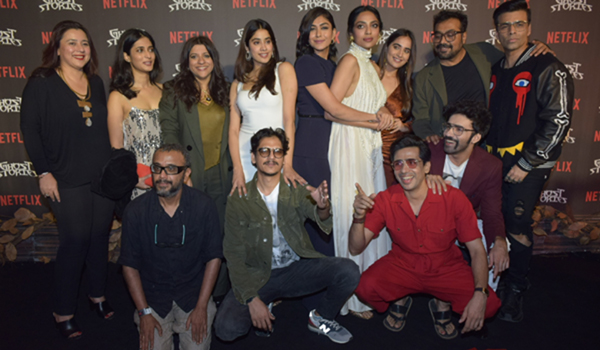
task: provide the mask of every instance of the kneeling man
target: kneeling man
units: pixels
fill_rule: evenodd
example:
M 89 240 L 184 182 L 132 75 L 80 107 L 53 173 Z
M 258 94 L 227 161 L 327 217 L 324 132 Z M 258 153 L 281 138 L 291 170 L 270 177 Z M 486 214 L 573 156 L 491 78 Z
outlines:
M 495 293 L 487 288 L 487 257 L 477 225 L 476 216 L 468 199 L 460 190 L 451 187 L 441 195 L 432 195 L 424 178 L 430 169 L 430 150 L 424 142 L 413 135 L 409 135 L 395 142 L 391 147 L 392 164 L 395 176 L 399 183 L 378 194 L 367 196 L 357 183 L 358 192 L 354 203 L 355 215 L 349 238 L 349 249 L 352 254 L 359 254 L 385 226 L 389 230 L 393 243 L 392 250 L 363 273 L 356 295 L 382 313 L 389 307 L 388 315 L 384 320 L 384 326 L 393 331 L 400 331 L 404 326 L 406 317 L 412 304 L 410 294 L 419 293 L 431 294 L 436 298 L 429 301 L 429 306 L 437 334 L 444 339 L 451 339 L 457 336 L 458 332 L 451 320 L 450 308 L 462 315 L 459 322 L 464 324 L 462 333 L 481 329 L 485 319 L 494 315 L 500 306 L 500 302 Z M 456 239 L 465 244 L 472 258 L 472 268 L 467 264 L 458 248 L 454 243 Z
M 277 299 L 299 297 L 326 290 L 317 308 L 308 314 L 308 330 L 328 336 L 335 343 L 346 343 L 352 339 L 352 334 L 334 320 L 341 307 L 357 286 L 360 278 L 358 267 L 353 261 L 344 258 L 326 257 L 315 251 L 304 227 L 306 219 L 314 220 L 324 232 L 331 233 L 332 225 L 326 181 L 317 188 L 287 185 L 281 173 L 285 155 L 289 149 L 284 130 L 267 128 L 259 131 L 251 138 L 252 163 L 258 168 L 255 177 L 246 184 L 247 197 L 230 196 L 227 203 L 223 249 L 227 260 L 232 287 L 220 306 L 215 321 L 215 334 L 224 341 L 231 341 L 248 333 L 251 326 L 267 331 L 272 331 L 272 322 L 275 318 L 267 305 Z

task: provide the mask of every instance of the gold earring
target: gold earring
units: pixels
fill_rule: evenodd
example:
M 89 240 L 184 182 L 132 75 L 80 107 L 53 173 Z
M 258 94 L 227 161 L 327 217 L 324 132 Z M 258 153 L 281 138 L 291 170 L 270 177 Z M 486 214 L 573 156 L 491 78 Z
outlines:
M 350 42 L 354 42 L 354 38 L 352 34 L 351 34 L 349 38 L 350 40 Z

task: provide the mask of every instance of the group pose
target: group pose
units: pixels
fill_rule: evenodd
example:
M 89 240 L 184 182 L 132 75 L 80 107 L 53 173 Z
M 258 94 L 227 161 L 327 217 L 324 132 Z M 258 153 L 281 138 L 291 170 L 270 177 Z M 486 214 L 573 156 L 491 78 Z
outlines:
M 436 58 L 415 75 L 416 41 L 410 29 L 395 30 L 381 46 L 377 62 L 372 59 L 381 37 L 382 20 L 376 8 L 361 5 L 350 12 L 347 23 L 348 51 L 338 57 L 334 39 L 338 31 L 332 14 L 319 6 L 307 12 L 300 23 L 294 65 L 281 59 L 274 31 L 268 22 L 257 18 L 246 23 L 234 69 L 233 83 L 227 82 L 215 44 L 206 37 L 192 37 L 184 44 L 179 61 L 180 73 L 161 85 L 161 58 L 151 34 L 138 28 L 124 31 L 117 46 L 107 102 L 91 35 L 79 22 L 63 21 L 55 27 L 41 66 L 33 72 L 22 96 L 21 123 L 25 146 L 39 176 L 40 192 L 48 198 L 58 222 L 59 238 L 55 276 L 54 319 L 59 332 L 70 340 L 84 335 L 74 318 L 81 273 L 85 264 L 91 308 L 109 321 L 115 314 L 105 296 L 108 235 L 116 202 L 93 186 L 106 163 L 114 160 L 110 148 L 131 151 L 136 161 L 137 183 L 119 202 L 125 203 L 120 264 L 136 310 L 134 317 L 140 336 L 140 349 L 167 349 L 173 345 L 172 334 L 178 333 L 182 349 L 209 349 L 213 333 L 222 340 L 233 341 L 253 329 L 259 337 L 274 331 L 272 307 L 283 298 L 302 297 L 308 312 L 308 329 L 341 344 L 352 340 L 352 334 L 335 320 L 340 313 L 371 320 L 374 311 L 386 314 L 382 324 L 393 333 L 404 329 L 415 292 L 433 295 L 428 305 L 437 336 L 446 339 L 483 328 L 484 320 L 496 314 L 503 320 L 517 323 L 523 319 L 522 305 L 532 249 L 531 215 L 542 188 L 560 154 L 573 109 L 573 82 L 564 66 L 543 43 L 530 44 L 531 12 L 525 1 L 510 0 L 495 10 L 493 18 L 503 52 L 486 43 L 466 44 L 468 17 L 460 11 L 442 11 L 435 15 L 432 41 Z M 461 328 L 452 321 L 452 311 L 459 313 Z

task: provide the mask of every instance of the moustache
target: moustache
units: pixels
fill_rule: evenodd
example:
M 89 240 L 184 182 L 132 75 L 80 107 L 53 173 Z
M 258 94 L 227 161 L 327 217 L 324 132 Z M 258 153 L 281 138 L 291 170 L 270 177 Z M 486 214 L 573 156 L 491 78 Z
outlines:
M 155 181 L 155 184 L 168 184 L 172 185 L 172 181 L 165 179 L 160 179 Z
M 452 45 L 448 44 L 441 43 L 437 45 L 436 46 L 435 48 L 439 50 L 443 48 L 445 48 L 452 49 Z
M 266 161 L 262 164 L 265 165 L 279 165 L 279 163 L 273 160 L 269 161 Z
M 458 139 L 452 138 L 453 137 L 444 136 L 443 138 L 444 140 L 448 140 L 458 143 Z

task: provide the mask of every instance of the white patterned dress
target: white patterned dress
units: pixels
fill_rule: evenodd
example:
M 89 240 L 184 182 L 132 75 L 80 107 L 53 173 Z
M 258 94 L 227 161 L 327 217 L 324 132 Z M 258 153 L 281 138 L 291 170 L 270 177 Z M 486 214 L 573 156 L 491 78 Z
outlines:
M 353 218 L 353 204 L 356 193 L 355 183 L 359 183 L 366 194 L 377 193 L 386 189 L 386 183 L 383 166 L 382 145 L 381 133 L 372 129 L 350 126 L 333 122 L 328 155 L 331 171 L 331 184 L 333 220 L 333 229 L 335 241 L 335 252 L 337 257 L 349 258 L 356 262 L 360 269 L 361 273 L 377 260 L 388 253 L 391 248 L 391 239 L 386 230 L 382 231 L 379 237 L 371 241 L 362 254 L 353 257 L 348 251 L 348 235 Z M 385 104 L 387 95 L 375 69 L 370 61 L 371 51 L 362 48 L 353 43 L 347 53 L 356 57 L 360 70 L 360 77 L 355 90 L 352 95 L 343 99 L 342 103 L 359 111 L 370 113 L 375 113 Z M 354 294 L 341 310 L 342 315 L 347 314 L 349 309 L 358 313 L 372 309 L 359 301 Z
M 132 106 L 128 116 L 123 122 L 124 144 L 123 148 L 134 153 L 136 157 L 136 162 L 149 166 L 151 165 L 154 152 L 162 143 L 159 116 L 159 109 L 145 110 Z M 133 199 L 147 191 L 136 187 L 133 190 L 131 199 Z

